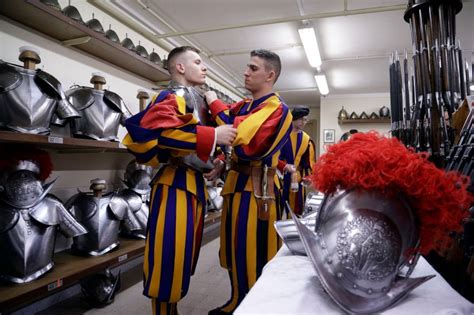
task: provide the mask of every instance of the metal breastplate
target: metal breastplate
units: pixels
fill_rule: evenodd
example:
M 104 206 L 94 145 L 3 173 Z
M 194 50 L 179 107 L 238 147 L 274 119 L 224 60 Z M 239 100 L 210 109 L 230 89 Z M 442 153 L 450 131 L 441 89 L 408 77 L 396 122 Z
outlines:
M 146 195 L 141 195 L 137 193 L 131 189 L 123 189 L 119 194 L 127 203 L 131 214 L 124 219 L 121 232 L 123 235 L 131 237 L 145 239 L 146 237 L 146 229 L 148 218 L 149 208 L 148 203 L 146 200 Z M 134 228 L 138 225 L 139 229 Z M 134 220 L 135 222 L 131 221 Z
M 38 77 L 39 70 L 30 70 L 20 67 L 4 63 L 0 61 L 0 128 L 13 130 L 25 133 L 40 134 L 49 134 L 49 128 L 53 115 L 55 112 L 63 119 L 77 116 L 77 112 L 71 110 L 72 106 L 63 100 L 52 95 L 55 93 L 46 93 L 47 87 L 45 81 Z M 60 108 L 57 106 L 60 102 Z
M 87 87 L 77 87 L 66 92 L 68 99 L 81 114 L 81 118 L 78 118 L 71 122 L 71 133 L 77 137 L 85 137 L 98 140 L 115 141 L 119 140 L 117 136 L 120 123 L 129 116 L 129 113 L 120 97 L 115 93 L 105 90 L 98 90 Z
M 54 266 L 53 257 L 56 234 L 58 225 L 63 233 L 71 237 L 86 233 L 87 232 L 66 210 L 60 201 L 52 195 L 48 195 L 32 208 L 21 209 L 15 208 L 5 203 L 0 202 L 0 216 L 5 219 L 0 222 L 0 255 L 9 259 L 0 259 L 0 278 L 10 282 L 19 283 L 24 283 L 36 279 L 48 271 Z
M 168 88 L 168 89 L 173 91 L 176 95 L 184 97 L 186 104 L 186 113 L 193 113 L 194 117 L 202 124 L 200 125 L 206 125 L 209 115 L 209 110 L 207 105 L 202 95 L 193 87 L 187 87 L 178 83 L 172 80 Z M 183 163 L 196 170 L 200 172 L 208 172 L 215 167 L 211 161 L 204 162 L 194 153 L 186 156 L 182 158 Z
M 127 214 L 127 204 L 121 197 L 117 197 L 113 192 L 105 195 L 100 198 L 95 197 L 91 194 L 82 192 L 68 199 L 66 206 L 67 208 L 87 230 L 88 233 L 74 238 L 72 247 L 75 251 L 93 256 L 97 256 L 102 255 L 110 251 L 119 245 L 118 235 L 121 222 Z

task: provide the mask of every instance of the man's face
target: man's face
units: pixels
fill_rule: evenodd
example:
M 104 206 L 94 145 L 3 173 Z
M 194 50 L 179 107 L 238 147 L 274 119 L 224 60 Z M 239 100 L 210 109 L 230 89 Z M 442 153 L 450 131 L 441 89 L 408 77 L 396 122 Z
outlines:
M 270 76 L 270 72 L 265 69 L 265 60 L 256 56 L 251 57 L 246 70 L 244 73 L 245 81 L 245 88 L 251 92 L 259 91 L 263 86 L 265 84 L 271 80 Z
M 179 63 L 181 63 L 184 77 L 188 84 L 192 86 L 205 84 L 207 69 L 203 63 L 201 57 L 196 52 L 192 51 L 186 51 L 179 59 Z
M 308 120 L 307 116 L 305 116 L 303 117 L 293 121 L 293 125 L 295 129 L 300 130 L 302 130 L 305 126 L 307 124 Z

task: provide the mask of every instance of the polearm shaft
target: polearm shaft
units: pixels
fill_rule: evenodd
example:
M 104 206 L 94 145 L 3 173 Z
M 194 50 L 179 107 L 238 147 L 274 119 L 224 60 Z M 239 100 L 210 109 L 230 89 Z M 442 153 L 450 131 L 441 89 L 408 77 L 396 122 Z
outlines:
M 408 61 L 408 55 L 406 50 L 405 49 L 403 65 L 404 79 L 404 98 L 405 102 L 404 107 L 403 132 L 404 144 L 408 146 L 411 146 L 410 139 L 409 126 L 410 128 L 410 88 L 409 84 Z
M 465 64 L 465 75 L 466 89 L 466 93 L 467 95 L 471 95 L 470 90 L 470 75 L 469 71 L 470 64 L 469 64 L 466 59 Z

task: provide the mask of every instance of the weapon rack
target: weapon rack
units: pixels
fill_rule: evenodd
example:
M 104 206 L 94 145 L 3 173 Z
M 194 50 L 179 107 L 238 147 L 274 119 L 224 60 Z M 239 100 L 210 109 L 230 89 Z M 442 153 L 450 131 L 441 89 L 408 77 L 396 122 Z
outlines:
M 60 42 L 63 46 L 75 47 L 84 52 L 99 58 L 106 63 L 110 63 L 121 68 L 153 82 L 166 81 L 170 79 L 168 72 L 163 68 L 147 59 L 140 56 L 134 52 L 107 38 L 102 34 L 98 33 L 84 25 L 51 8 L 37 0 L 16 0 L 14 1 L 0 1 L 0 14 L 42 33 L 52 39 Z

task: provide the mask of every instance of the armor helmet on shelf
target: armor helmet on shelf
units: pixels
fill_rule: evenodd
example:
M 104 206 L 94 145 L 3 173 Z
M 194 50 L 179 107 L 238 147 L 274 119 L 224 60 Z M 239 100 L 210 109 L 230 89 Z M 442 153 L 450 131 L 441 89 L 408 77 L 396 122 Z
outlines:
M 382 106 L 379 110 L 379 116 L 383 118 L 386 118 L 390 116 L 390 112 L 389 108 L 385 107 L 387 106 Z
M 96 308 L 101 308 L 112 303 L 114 300 L 115 295 L 120 289 L 121 284 L 120 277 L 120 270 L 116 277 L 108 268 L 103 271 L 89 276 L 85 278 L 80 281 L 81 290 L 84 296 L 87 303 Z
M 124 181 L 129 188 L 135 191 L 140 194 L 145 194 L 149 192 L 151 188 L 150 185 L 153 168 L 152 167 L 137 163 L 136 160 L 133 160 L 127 164 L 126 170 L 124 174 Z
M 139 43 L 135 48 L 135 52 L 139 55 L 145 58 L 148 58 L 149 56 L 149 55 L 146 49 L 141 45 L 140 40 Z
M 79 11 L 75 6 L 69 5 L 64 8 L 63 7 L 62 13 L 72 19 L 82 24 L 85 24 Z
M 349 118 L 349 114 L 347 112 L 344 108 L 343 106 L 342 108 L 339 112 L 338 115 L 338 119 L 340 120 L 344 120 Z
M 156 64 L 162 64 L 161 58 L 160 57 L 154 50 L 153 48 L 153 51 L 150 53 L 149 58 L 150 61 Z
M 367 120 L 365 119 L 369 119 L 369 117 L 365 111 L 363 111 L 360 116 L 359 118 L 362 119 Z
M 112 29 L 111 30 L 111 25 L 109 25 L 109 29 L 105 32 L 105 36 L 109 39 L 113 41 L 113 42 L 120 43 L 120 40 L 116 32 Z
M 446 246 L 450 231 L 460 229 L 460 220 L 465 217 L 471 200 L 466 191 L 467 179 L 456 174 L 437 169 L 424 155 L 411 152 L 395 138 L 389 139 L 374 133 L 356 133 L 350 140 L 331 146 L 315 165 L 313 175 L 314 187 L 325 194 L 325 199 L 315 221 L 315 229 L 310 229 L 295 216 L 293 217 L 306 251 L 311 260 L 324 289 L 341 308 L 350 313 L 369 313 L 382 312 L 403 298 L 412 290 L 433 277 L 409 278 L 420 254 L 427 254 L 431 249 Z
M 133 42 L 129 37 L 128 39 L 128 34 L 126 34 L 126 37 L 122 40 L 121 45 L 126 48 L 132 51 L 135 51 L 135 46 Z
M 40 0 L 40 2 L 58 11 L 61 11 L 61 8 L 59 4 L 58 0 Z
M 103 34 L 105 33 L 102 25 L 99 20 L 94 17 L 94 13 L 92 16 L 92 19 L 86 22 L 86 26 L 95 31 L 96 32 Z

